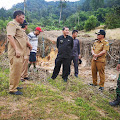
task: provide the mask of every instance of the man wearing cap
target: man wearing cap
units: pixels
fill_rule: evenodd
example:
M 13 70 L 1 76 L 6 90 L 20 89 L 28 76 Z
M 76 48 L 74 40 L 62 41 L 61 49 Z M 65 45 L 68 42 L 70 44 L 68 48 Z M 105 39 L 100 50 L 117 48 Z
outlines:
M 97 86 L 98 85 L 97 82 L 97 72 L 99 72 L 100 80 L 99 86 L 99 90 L 104 90 L 105 75 L 105 71 L 103 70 L 105 70 L 106 54 L 109 49 L 109 43 L 106 39 L 105 41 L 105 36 L 106 34 L 104 30 L 100 30 L 97 34 L 97 39 L 99 39 L 95 41 L 93 45 L 92 52 L 93 57 L 92 60 L 91 68 L 92 72 L 93 84 L 89 84 L 93 86 Z
M 7 25 L 7 32 L 8 48 L 8 55 L 10 63 L 9 65 L 10 65 L 9 83 L 10 86 L 9 87 L 9 93 L 12 94 L 17 95 L 21 95 L 23 94 L 19 91 L 17 91 L 21 88 L 19 87 L 18 86 L 19 82 L 21 77 L 21 75 L 23 64 L 23 59 L 27 43 L 26 39 L 25 39 L 23 30 L 21 28 L 20 23 L 21 25 L 24 21 L 24 13 L 21 11 L 15 11 L 13 15 L 14 19 L 14 20 L 9 22 Z
M 120 105 L 120 73 L 117 81 L 116 96 L 117 94 L 116 98 L 117 99 L 111 102 L 108 103 L 112 106 L 115 106 Z M 120 71 L 120 59 L 119 57 L 119 62 L 117 66 L 117 70 Z
M 28 69 L 29 69 L 31 65 L 32 63 L 34 67 L 34 71 L 36 71 L 36 57 L 38 42 L 38 34 L 39 36 L 40 32 L 43 32 L 40 27 L 36 27 L 34 32 L 29 33 L 28 35 L 30 43 L 31 43 L 32 49 L 30 52 L 29 60 Z
M 28 27 L 27 26 L 28 24 L 25 19 L 22 25 L 21 23 L 22 30 L 23 28 L 24 35 L 26 39 L 27 43 L 26 49 L 24 57 L 23 66 L 21 77 L 21 81 L 24 82 L 22 81 L 28 80 L 28 64 L 30 52 L 31 49 L 32 51 L 32 47 L 29 41 L 29 39 L 26 33 L 24 32 L 26 31 Z
M 68 27 L 64 27 L 62 31 L 63 31 L 63 35 L 59 36 L 57 39 L 57 44 L 58 52 L 57 57 L 55 61 L 55 65 L 53 73 L 51 78 L 54 79 L 56 78 L 59 73 L 61 66 L 63 63 L 63 68 L 62 77 L 65 82 L 67 82 L 68 77 L 69 73 L 70 63 L 70 59 L 73 46 L 73 39 L 70 35 L 69 37 L 69 29 Z

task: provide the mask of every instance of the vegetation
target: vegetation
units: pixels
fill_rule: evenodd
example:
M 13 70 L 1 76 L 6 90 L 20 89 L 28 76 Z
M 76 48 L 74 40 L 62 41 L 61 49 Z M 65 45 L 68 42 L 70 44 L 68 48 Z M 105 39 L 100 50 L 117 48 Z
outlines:
M 41 26 L 45 29 L 47 30 L 51 30 L 56 29 L 56 30 L 60 29 L 64 26 L 68 26 L 70 29 L 74 29 L 83 30 L 89 22 L 90 16 L 93 15 L 95 16 L 100 24 L 104 24 L 109 28 L 116 28 L 120 27 L 120 22 L 119 24 L 120 18 L 119 16 L 120 4 L 119 0 L 81 0 L 76 2 L 72 2 L 60 1 L 62 0 L 55 2 L 47 2 L 44 0 L 27 0 L 26 3 L 26 18 L 29 23 L 30 23 L 30 27 L 31 29 L 36 28 L 34 27 L 38 25 Z M 11 9 L 7 10 L 6 10 L 3 8 L 0 9 L 0 30 L 3 30 L 6 26 L 7 22 L 12 18 L 13 11 L 18 10 L 18 9 L 23 10 L 24 4 L 22 3 L 18 3 L 18 4 L 13 6 Z M 97 26 L 93 26 L 93 27 L 85 29 L 86 30 L 90 30 Z

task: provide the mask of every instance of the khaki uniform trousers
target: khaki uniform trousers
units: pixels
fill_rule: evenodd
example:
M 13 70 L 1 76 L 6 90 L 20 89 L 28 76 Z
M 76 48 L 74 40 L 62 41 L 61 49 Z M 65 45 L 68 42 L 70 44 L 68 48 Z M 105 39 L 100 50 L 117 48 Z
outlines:
M 94 60 L 92 60 L 92 62 L 91 66 L 92 72 L 93 84 L 96 85 L 97 85 L 97 72 L 99 72 L 100 80 L 99 86 L 102 87 L 104 87 L 105 77 L 105 62 L 98 62 Z
M 10 63 L 10 70 L 9 79 L 9 83 L 10 87 L 9 85 L 9 91 L 12 92 L 16 92 L 17 90 L 18 85 L 21 77 L 21 75 L 23 64 L 23 56 L 20 56 L 20 58 L 18 58 L 15 56 L 11 56 L 9 57 Z
M 23 62 L 23 66 L 22 70 L 21 79 L 25 79 L 23 78 L 28 77 L 28 68 L 29 56 L 25 56 Z

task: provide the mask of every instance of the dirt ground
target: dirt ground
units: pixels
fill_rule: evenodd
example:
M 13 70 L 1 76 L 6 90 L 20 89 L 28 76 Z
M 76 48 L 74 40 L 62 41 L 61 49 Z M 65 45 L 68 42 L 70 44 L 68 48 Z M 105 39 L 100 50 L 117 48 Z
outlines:
M 57 48 L 56 50 L 52 49 L 49 55 L 47 56 L 43 59 L 39 57 L 37 57 L 38 61 L 37 62 L 37 67 L 48 71 L 48 72 L 52 74 L 54 68 L 56 55 L 57 55 Z M 106 66 L 105 73 L 106 75 L 105 88 L 106 89 L 111 91 L 115 89 L 117 84 L 116 85 L 117 81 L 118 75 L 119 74 L 117 70 L 115 69 L 117 68 L 111 68 L 108 66 Z M 81 76 L 84 80 L 85 84 L 93 83 L 92 82 L 92 80 L 91 67 L 87 65 L 86 61 L 83 57 L 82 59 L 82 63 L 83 64 L 79 65 L 79 76 Z M 74 73 L 74 67 L 72 62 L 71 69 L 71 74 L 73 77 Z M 60 73 L 61 75 L 62 73 L 62 67 Z M 99 74 L 98 76 L 98 84 L 99 82 Z
M 39 56 L 38 59 L 38 67 L 43 68 L 41 69 L 45 69 L 51 73 L 53 72 L 55 60 L 57 54 L 57 50 L 56 49 L 52 49 L 49 55 L 47 56 L 43 59 L 42 60 Z M 106 75 L 105 88 L 106 89 L 111 91 L 115 89 L 117 84 L 116 84 L 119 72 L 118 74 L 118 70 L 117 72 L 116 68 L 111 68 L 110 66 L 106 66 L 106 70 L 105 71 Z M 91 67 L 87 65 L 86 61 L 83 57 L 82 60 L 83 61 L 81 65 L 79 65 L 79 75 L 84 78 L 85 78 L 85 83 L 88 84 L 92 82 Z M 85 41 L 90 41 L 96 39 L 96 35 L 95 32 L 97 32 L 101 29 L 104 29 L 104 26 L 100 26 L 95 29 L 96 30 L 92 30 L 89 32 L 81 31 L 80 30 L 78 34 L 78 38 L 80 41 L 87 40 Z M 54 31 L 44 31 L 40 36 L 44 37 L 46 40 L 46 38 L 53 42 L 56 41 L 57 37 L 61 35 L 62 33 L 62 31 L 52 30 Z M 118 29 L 107 29 L 106 32 L 106 39 L 109 40 L 120 40 L 120 33 L 119 35 L 120 28 L 116 28 Z M 71 68 L 71 75 L 74 75 L 74 68 L 72 63 Z M 72 35 L 72 31 L 70 31 L 70 35 Z M 98 78 L 98 84 L 99 82 L 99 76 Z M 61 75 L 61 72 L 60 73 Z
M 52 73 L 54 68 L 55 59 L 57 54 L 57 50 L 58 49 L 54 48 L 52 49 L 51 50 L 51 51 L 49 55 L 44 58 L 43 59 L 38 56 L 37 59 L 37 64 L 38 68 L 40 68 L 46 70 L 50 73 Z M 119 73 L 118 72 L 117 70 L 116 72 L 116 68 L 111 68 L 108 66 L 106 66 L 106 76 L 105 89 L 107 89 L 111 90 L 115 89 L 116 85 L 117 77 Z M 87 65 L 86 61 L 83 57 L 82 60 L 83 61 L 81 65 L 79 65 L 79 75 L 84 78 L 85 78 L 85 83 L 87 84 L 92 82 L 91 69 L 91 67 Z M 89 32 L 81 31 L 79 31 L 78 38 L 78 39 L 83 40 L 81 39 L 88 40 L 92 40 L 96 38 L 95 32 L 97 32 L 100 30 L 98 29 L 103 29 L 104 26 L 101 26 L 97 28 L 96 29 Z M 39 36 L 41 37 L 45 37 L 43 38 L 49 40 L 53 42 L 54 45 L 58 35 L 59 37 L 62 33 L 62 31 L 52 30 L 54 31 L 45 31 Z M 112 29 L 114 30 L 107 29 L 106 32 L 107 36 L 106 34 L 106 39 L 115 40 L 120 40 L 120 33 L 119 35 L 120 28 L 116 28 L 118 29 Z M 5 46 L 0 47 L 0 54 L 3 53 L 3 49 L 4 51 Z M 72 64 L 71 69 L 71 74 L 74 75 L 74 68 Z M 72 34 L 71 30 L 70 32 L 70 36 Z M 2 43 L 2 41 L 0 41 L 0 46 Z M 99 82 L 99 79 L 98 80 Z

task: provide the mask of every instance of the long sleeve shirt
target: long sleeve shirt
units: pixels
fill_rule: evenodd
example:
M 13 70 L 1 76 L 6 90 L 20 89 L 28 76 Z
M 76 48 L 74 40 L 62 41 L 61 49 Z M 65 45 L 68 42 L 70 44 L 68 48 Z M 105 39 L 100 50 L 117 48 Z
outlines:
M 58 55 L 56 56 L 63 58 L 69 58 L 71 55 L 72 50 L 73 46 L 73 38 L 70 36 L 66 36 L 66 38 L 62 35 L 58 37 L 57 40 L 57 41 Z
M 80 52 L 80 44 L 78 39 L 74 39 L 73 42 L 73 47 L 71 56 L 79 56 Z

